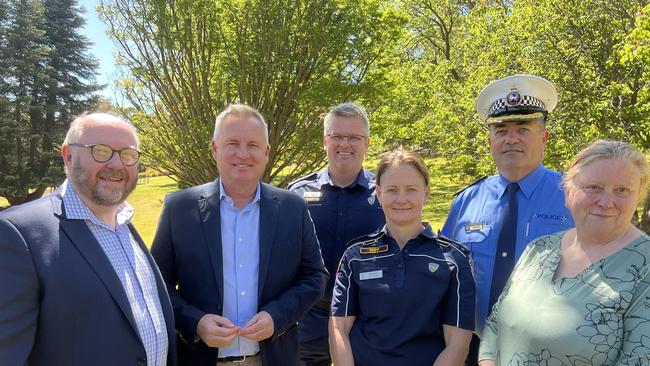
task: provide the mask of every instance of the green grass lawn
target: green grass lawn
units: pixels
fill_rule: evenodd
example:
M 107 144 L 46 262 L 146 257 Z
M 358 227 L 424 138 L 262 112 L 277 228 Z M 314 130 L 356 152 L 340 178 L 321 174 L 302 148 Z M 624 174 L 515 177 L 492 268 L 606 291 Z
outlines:
M 148 182 L 139 184 L 127 201 L 137 210 L 134 219 L 135 225 L 147 245 L 150 246 L 155 232 L 163 200 L 165 195 L 176 190 L 176 183 L 170 177 L 151 177 Z M 431 195 L 424 209 L 424 220 L 429 222 L 435 232 L 441 228 L 444 222 L 455 192 L 463 188 L 467 184 L 462 179 L 445 172 L 445 158 L 427 158 L 426 162 L 431 176 Z M 370 169 L 374 169 L 377 161 L 370 161 L 365 165 Z
M 167 176 L 149 177 L 147 181 L 141 180 L 137 187 L 127 200 L 135 209 L 135 215 L 133 221 L 134 224 L 147 246 L 151 245 L 157 225 L 164 198 L 169 193 L 177 190 L 177 183 Z
M 449 209 L 454 197 L 453 194 L 465 187 L 468 183 L 460 177 L 451 174 L 445 171 L 445 158 L 425 158 L 430 174 L 430 196 L 428 201 L 423 210 L 423 220 L 428 221 L 431 225 L 432 229 L 436 232 L 441 229 L 446 219 Z
M 134 191 L 129 197 L 127 201 L 135 208 L 134 224 L 148 247 L 151 245 L 155 232 L 164 197 L 169 193 L 177 190 L 177 185 L 172 179 L 166 176 L 160 176 L 158 177 L 150 177 L 147 181 L 141 180 Z M 0 197 L 0 207 L 5 207 L 9 205 L 5 198 Z
M 133 193 L 129 196 L 128 201 L 136 210 L 133 222 L 148 247 L 151 245 L 155 232 L 164 197 L 169 193 L 177 190 L 177 185 L 171 178 L 163 176 L 149 178 L 147 182 L 142 180 Z M 435 233 L 441 228 L 453 199 L 453 193 L 462 188 L 466 183 L 460 178 L 445 172 L 444 168 L 445 160 L 441 158 L 427 158 L 426 162 L 431 175 L 431 195 L 424 209 L 424 221 L 428 221 Z M 370 169 L 374 169 L 376 162 L 370 161 L 366 166 Z M 0 207 L 8 205 L 5 199 L 0 198 Z

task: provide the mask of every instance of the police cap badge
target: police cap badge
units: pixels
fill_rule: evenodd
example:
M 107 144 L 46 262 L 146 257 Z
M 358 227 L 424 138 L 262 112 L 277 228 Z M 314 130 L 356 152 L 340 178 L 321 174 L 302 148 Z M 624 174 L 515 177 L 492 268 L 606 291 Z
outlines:
M 482 120 L 488 124 L 495 123 L 531 121 L 546 121 L 547 114 L 556 107 L 558 99 L 555 87 L 547 80 L 539 76 L 524 74 L 516 74 L 492 82 L 480 92 L 477 101 L 477 111 Z

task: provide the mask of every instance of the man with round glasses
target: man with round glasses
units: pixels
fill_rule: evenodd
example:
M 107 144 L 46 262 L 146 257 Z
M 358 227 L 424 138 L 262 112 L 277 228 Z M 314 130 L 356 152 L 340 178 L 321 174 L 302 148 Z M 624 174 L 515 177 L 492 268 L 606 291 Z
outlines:
M 135 210 L 124 201 L 136 186 L 139 141 L 134 126 L 110 114 L 94 113 L 82 115 L 73 121 L 61 148 L 67 179 L 52 195 L 26 204 L 14 207 L 0 213 L 0 322 L 0 365 L 128 365 L 165 366 L 175 364 L 174 321 L 170 300 L 157 267 L 142 240 L 130 222 Z
M 323 171 L 313 173 L 290 184 L 288 189 L 304 198 L 307 203 L 318 236 L 325 265 L 330 274 L 336 273 L 339 262 L 346 248 L 346 244 L 352 240 L 380 229 L 385 223 L 384 214 L 375 195 L 375 181 L 374 174 L 363 168 L 362 164 L 369 145 L 369 123 L 367 113 L 363 107 L 354 103 L 342 103 L 333 108 L 324 118 L 324 129 L 323 144 L 329 165 Z M 299 322 L 300 350 L 301 361 L 303 365 L 315 366 L 331 364 L 328 340 L 328 329 L 329 311 L 335 277 L 331 275 L 326 288 L 325 294 Z
M 137 149 L 129 147 L 119 150 L 113 150 L 110 146 L 103 144 L 91 144 L 69 143 L 68 146 L 86 147 L 91 149 L 91 154 L 97 163 L 104 163 L 110 160 L 116 152 L 125 166 L 130 166 L 134 165 L 138 162 L 140 153 Z

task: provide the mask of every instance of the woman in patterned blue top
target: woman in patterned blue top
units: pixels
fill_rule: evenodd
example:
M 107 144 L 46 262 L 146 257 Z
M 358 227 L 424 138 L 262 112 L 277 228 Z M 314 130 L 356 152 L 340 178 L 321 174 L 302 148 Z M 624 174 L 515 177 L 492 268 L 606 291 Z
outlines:
M 481 342 L 479 359 L 481 366 L 504 365 L 650 365 L 650 237 L 631 224 L 637 205 L 643 198 L 647 188 L 650 169 L 644 155 L 630 144 L 615 141 L 599 140 L 579 153 L 564 178 L 566 202 L 576 224 L 574 229 L 535 239 L 528 247 L 518 263 L 488 320 Z
M 376 176 L 376 192 L 386 218 L 386 226 L 381 230 L 352 241 L 343 256 L 336 277 L 333 293 L 330 323 L 330 348 L 334 364 L 338 366 L 360 365 L 377 366 L 461 365 L 465 359 L 474 325 L 475 288 L 466 249 L 455 242 L 435 235 L 428 224 L 422 222 L 422 208 L 429 195 L 428 176 L 425 164 L 418 155 L 400 149 L 381 157 Z

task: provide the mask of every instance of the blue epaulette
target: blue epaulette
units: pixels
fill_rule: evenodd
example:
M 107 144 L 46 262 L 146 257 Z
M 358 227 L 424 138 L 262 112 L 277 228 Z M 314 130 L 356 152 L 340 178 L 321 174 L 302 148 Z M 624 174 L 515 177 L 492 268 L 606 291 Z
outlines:
M 288 184 L 287 189 L 290 190 L 294 188 L 297 188 L 297 185 L 302 182 L 306 182 L 313 181 L 317 180 L 318 176 L 318 172 L 314 172 L 310 174 L 293 181 Z
M 354 239 L 350 240 L 347 245 L 347 247 L 349 247 L 355 245 L 367 246 L 369 245 L 376 244 L 381 237 L 385 235 L 385 233 L 383 230 L 379 230 L 375 232 L 370 234 L 363 235 Z
M 380 230 L 374 233 L 362 236 L 353 240 L 349 243 L 348 247 L 358 247 L 358 252 L 361 256 L 378 254 L 388 252 L 389 250 L 389 245 L 382 241 L 380 244 L 380 240 L 385 234 L 384 230 Z
M 437 235 L 436 239 L 439 245 L 443 246 L 444 247 L 452 247 L 456 249 L 462 253 L 468 255 L 470 252 L 470 250 L 462 244 L 456 241 L 441 235 Z
M 458 195 L 464 191 L 465 190 L 479 183 L 487 178 L 489 176 L 483 176 L 475 181 L 469 185 L 454 193 L 453 195 L 454 197 Z

